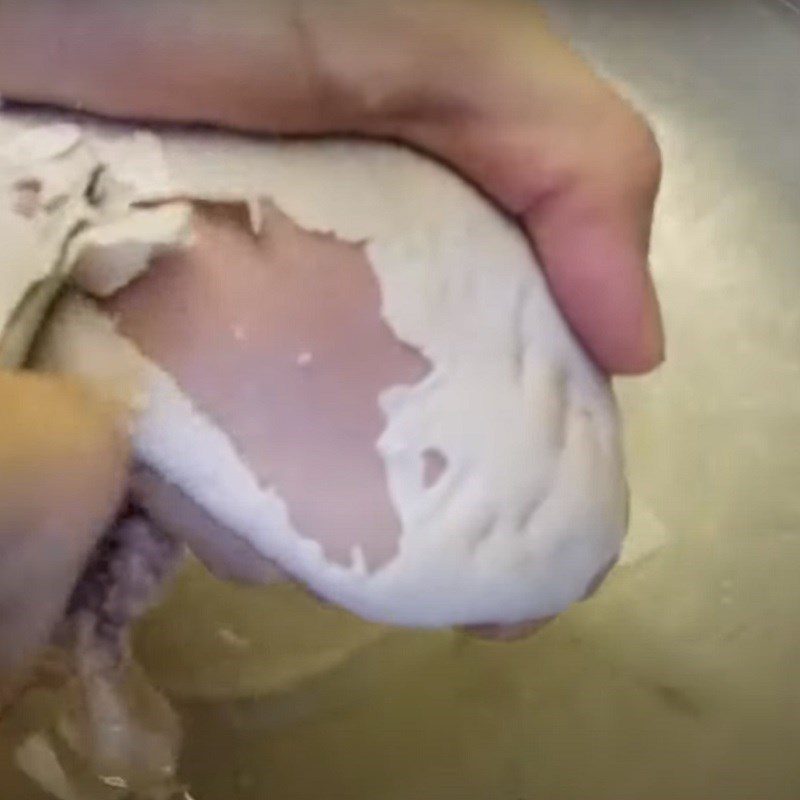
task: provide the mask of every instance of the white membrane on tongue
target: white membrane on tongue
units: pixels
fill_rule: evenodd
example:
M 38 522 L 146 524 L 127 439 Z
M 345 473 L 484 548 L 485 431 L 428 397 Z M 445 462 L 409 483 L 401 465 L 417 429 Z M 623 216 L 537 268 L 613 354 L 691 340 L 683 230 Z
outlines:
M 118 169 L 105 201 L 124 217 L 121 207 L 183 198 L 243 202 L 266 198 L 305 229 L 329 232 L 346 241 L 363 242 L 381 289 L 383 317 L 397 338 L 417 349 L 433 367 L 418 386 L 388 389 L 379 399 L 387 422 L 376 446 L 385 464 L 389 492 L 403 529 L 396 558 L 371 573 L 356 558 L 350 567 L 328 561 L 319 545 L 293 529 L 283 499 L 273 490 L 259 485 L 224 431 L 217 430 L 165 372 L 144 358 L 89 302 L 72 298 L 60 307 L 42 348 L 42 366 L 82 375 L 139 403 L 134 443 L 139 459 L 181 488 L 216 519 L 318 593 L 368 618 L 409 625 L 508 623 L 552 615 L 582 597 L 595 576 L 617 555 L 625 531 L 626 495 L 616 413 L 608 383 L 589 362 L 557 312 L 523 235 L 476 192 L 442 167 L 396 146 L 350 142 L 275 143 L 214 134 L 170 133 L 132 137 L 127 129 L 86 127 L 73 151 L 85 150 Z M 430 480 L 430 453 L 442 455 L 436 482 Z

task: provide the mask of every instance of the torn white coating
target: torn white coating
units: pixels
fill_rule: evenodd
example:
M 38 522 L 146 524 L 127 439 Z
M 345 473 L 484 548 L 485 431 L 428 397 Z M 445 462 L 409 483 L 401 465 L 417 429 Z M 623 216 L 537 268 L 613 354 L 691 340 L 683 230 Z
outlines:
M 70 243 L 67 259 L 73 266 L 71 272 L 71 280 L 89 294 L 99 297 L 110 296 L 128 284 L 147 269 L 152 259 L 170 249 L 180 246 L 187 246 L 191 241 L 190 211 L 186 203 L 171 203 L 148 209 L 132 209 L 124 217 L 96 224 L 77 234 Z
M 128 138 L 121 149 L 114 140 L 91 142 L 78 124 L 66 122 L 40 124 L 28 117 L 0 110 L 0 240 L 3 244 L 3 262 L 0 271 L 0 367 L 14 367 L 23 362 L 31 342 L 50 305 L 67 280 L 96 295 L 105 296 L 123 287 L 146 269 L 151 258 L 166 248 L 186 245 L 190 239 L 191 204 L 181 201 L 150 208 L 135 208 L 138 187 L 166 176 L 156 139 L 138 134 Z
M 166 372 L 145 358 L 90 301 L 74 297 L 61 304 L 46 333 L 40 367 L 78 373 L 114 393 L 142 398 L 133 441 L 138 458 L 185 492 L 218 521 L 319 594 L 367 618 L 408 625 L 511 623 L 552 615 L 582 597 L 597 574 L 617 556 L 625 533 L 627 498 L 616 409 L 609 386 L 578 345 L 555 307 L 522 233 L 468 185 L 435 163 L 394 145 L 347 142 L 266 142 L 219 134 L 178 132 L 133 134 L 126 128 L 84 124 L 68 152 L 43 160 L 23 173 L 35 179 L 55 168 L 86 179 L 101 162 L 112 179 L 97 208 L 72 210 L 89 224 L 68 252 L 128 243 L 107 267 L 132 278 L 162 237 L 165 247 L 186 241 L 185 218 L 166 220 L 172 206 L 149 206 L 146 219 L 140 206 L 183 198 L 250 203 L 254 196 L 268 200 L 306 229 L 334 233 L 343 240 L 363 243 L 380 285 L 383 317 L 398 339 L 418 349 L 433 367 L 418 386 L 389 388 L 379 399 L 387 423 L 376 445 L 385 465 L 390 496 L 403 528 L 397 556 L 372 573 L 358 551 L 349 567 L 328 560 L 319 544 L 293 528 L 284 501 L 272 487 L 261 487 L 227 435 L 204 417 Z M 28 244 L 27 281 L 40 280 L 54 262 L 48 238 L 23 220 L 1 220 Z M 125 280 L 99 277 L 106 259 L 94 258 L 77 272 L 87 290 L 111 291 Z M 425 484 L 425 452 L 441 452 L 447 467 L 433 487 Z M 0 152 L 5 128 L 29 129 L 34 121 L 0 116 Z

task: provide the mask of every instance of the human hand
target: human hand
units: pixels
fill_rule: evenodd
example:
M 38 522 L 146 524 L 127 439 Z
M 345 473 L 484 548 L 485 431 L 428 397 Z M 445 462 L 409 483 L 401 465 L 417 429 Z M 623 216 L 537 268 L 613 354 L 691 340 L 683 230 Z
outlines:
M 203 2 L 148 0 L 135 4 L 94 0 L 70 5 L 34 0 L 25 4 L 0 3 L 0 94 L 21 100 L 47 102 L 116 116 L 209 123 L 255 131 L 312 134 L 344 132 L 393 137 L 435 154 L 473 180 L 523 224 L 539 254 L 553 292 L 572 327 L 601 367 L 612 373 L 638 373 L 654 368 L 664 356 L 659 310 L 646 264 L 651 220 L 660 171 L 659 151 L 645 122 L 550 30 L 534 4 L 517 0 L 340 0 Z
M 48 637 L 64 612 L 70 593 L 92 547 L 112 519 L 125 487 L 127 448 L 117 413 L 75 383 L 27 374 L 0 374 L 0 569 L 0 677 L 23 664 Z

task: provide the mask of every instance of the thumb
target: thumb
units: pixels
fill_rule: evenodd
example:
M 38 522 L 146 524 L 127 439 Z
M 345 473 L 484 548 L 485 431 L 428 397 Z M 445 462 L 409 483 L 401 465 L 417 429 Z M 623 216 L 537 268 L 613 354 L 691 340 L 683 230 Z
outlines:
M 113 518 L 124 490 L 127 461 L 127 445 L 116 413 L 78 384 L 37 375 L 0 373 L 0 672 L 16 668 L 44 644 L 65 610 L 66 602 L 96 540 Z

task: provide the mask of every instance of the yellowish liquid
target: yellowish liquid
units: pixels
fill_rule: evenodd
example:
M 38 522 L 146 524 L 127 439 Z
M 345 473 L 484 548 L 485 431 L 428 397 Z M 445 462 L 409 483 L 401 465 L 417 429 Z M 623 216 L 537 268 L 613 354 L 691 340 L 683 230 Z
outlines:
M 549 0 L 556 18 L 606 71 L 625 80 L 655 124 L 665 155 L 665 178 L 654 239 L 653 268 L 664 303 L 669 342 L 669 364 L 652 378 L 620 385 L 635 506 L 628 563 L 617 569 L 600 593 L 527 642 L 511 645 L 487 645 L 453 633 L 390 632 L 321 608 L 293 589 L 248 590 L 226 587 L 193 569 L 138 633 L 137 650 L 151 678 L 170 693 L 186 729 L 182 771 L 196 800 L 764 800 L 796 800 L 800 795 L 800 392 L 800 295 L 799 28 L 789 13 L 770 1 L 640 3 L 624 0 L 589 5 L 584 0 Z M 0 798 L 36 800 L 44 795 L 12 768 L 8 740 L 0 739 Z

